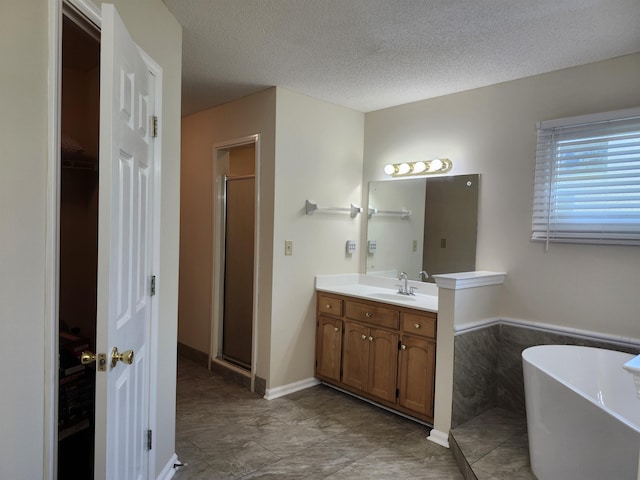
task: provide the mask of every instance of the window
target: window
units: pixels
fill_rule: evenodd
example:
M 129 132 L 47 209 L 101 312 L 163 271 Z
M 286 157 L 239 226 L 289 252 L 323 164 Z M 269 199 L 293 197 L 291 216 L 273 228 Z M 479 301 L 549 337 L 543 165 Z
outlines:
M 640 245 L 640 107 L 621 111 L 542 122 L 538 123 L 538 132 L 532 230 L 532 239 L 554 242 L 617 244 Z

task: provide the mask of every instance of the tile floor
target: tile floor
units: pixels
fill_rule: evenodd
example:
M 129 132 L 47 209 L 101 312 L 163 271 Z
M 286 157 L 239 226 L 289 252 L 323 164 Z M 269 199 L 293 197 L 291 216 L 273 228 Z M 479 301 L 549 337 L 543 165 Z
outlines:
M 536 480 L 530 468 L 526 419 L 523 415 L 518 415 L 503 409 L 496 408 L 488 411 L 453 429 L 451 433 L 464 456 L 471 472 L 467 470 L 466 479 L 489 480 Z
M 333 480 L 366 479 L 448 479 L 463 480 L 462 476 L 451 451 L 427 440 L 429 428 L 378 408 L 322 385 L 273 400 L 267 401 L 187 359 L 180 357 L 178 366 L 176 448 L 179 459 L 187 465 L 177 470 L 174 480 L 253 479 L 329 479 Z

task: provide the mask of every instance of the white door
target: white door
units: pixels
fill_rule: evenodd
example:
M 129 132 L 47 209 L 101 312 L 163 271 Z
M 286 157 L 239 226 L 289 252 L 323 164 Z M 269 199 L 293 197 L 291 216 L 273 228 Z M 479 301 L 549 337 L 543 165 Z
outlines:
M 102 4 L 100 102 L 100 153 L 99 186 L 97 341 L 97 352 L 107 352 L 106 371 L 96 373 L 96 439 L 95 480 L 112 480 L 147 479 L 149 466 L 147 436 L 149 421 L 149 338 L 151 314 L 150 276 L 151 272 L 151 189 L 153 184 L 152 139 L 150 133 L 150 119 L 153 90 L 152 76 L 113 5 Z M 130 365 L 125 357 L 112 364 L 112 353 L 115 347 L 120 352 L 133 351 Z

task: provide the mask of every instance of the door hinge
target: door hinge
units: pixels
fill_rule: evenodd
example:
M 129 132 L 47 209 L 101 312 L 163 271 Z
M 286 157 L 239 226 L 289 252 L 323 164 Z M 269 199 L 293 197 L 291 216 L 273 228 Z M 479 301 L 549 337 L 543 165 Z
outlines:
M 151 137 L 153 138 L 157 138 L 158 134 L 158 117 L 154 115 L 154 116 L 151 117 Z
M 399 392 L 400 393 L 398 388 L 397 390 L 396 388 L 396 398 L 400 397 L 399 396 Z
M 147 430 L 147 448 L 148 450 L 152 450 L 152 430 Z
M 150 278 L 150 296 L 155 296 L 156 292 L 156 276 L 154 275 L 153 274 Z
M 402 344 L 402 342 L 400 341 L 398 341 L 398 350 L 401 350 Z

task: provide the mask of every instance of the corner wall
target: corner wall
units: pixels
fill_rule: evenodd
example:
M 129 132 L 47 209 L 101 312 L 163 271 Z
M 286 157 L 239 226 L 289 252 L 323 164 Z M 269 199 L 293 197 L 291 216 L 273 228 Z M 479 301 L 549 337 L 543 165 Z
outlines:
M 267 387 L 271 389 L 313 377 L 315 344 L 315 292 L 314 275 L 322 274 L 358 273 L 358 254 L 346 255 L 346 240 L 357 240 L 357 252 L 364 248 L 359 235 L 363 213 L 352 219 L 348 213 L 327 213 L 318 211 L 313 215 L 305 215 L 305 199 L 322 206 L 347 207 L 352 203 L 360 207 L 363 158 L 364 114 L 279 88 L 277 88 L 275 189 L 274 208 L 272 319 L 271 342 L 271 367 Z M 284 256 L 285 239 L 293 241 L 293 256 Z
M 364 182 L 383 179 L 384 164 L 438 157 L 450 157 L 455 165 L 450 174 L 480 173 L 477 270 L 504 271 L 508 273 L 499 301 L 500 317 L 521 319 L 626 337 L 638 338 L 638 313 L 640 309 L 640 251 L 638 247 L 559 244 L 552 244 L 547 254 L 543 244 L 529 241 L 533 191 L 537 121 L 636 106 L 640 104 L 640 54 L 636 54 L 392 108 L 366 114 Z
M 258 173 L 260 194 L 259 205 L 260 224 L 259 279 L 259 315 L 258 326 L 259 344 L 256 375 L 267 378 L 269 360 L 269 343 L 271 324 L 271 280 L 273 245 L 273 216 L 276 89 L 272 88 L 230 103 L 182 118 L 181 222 L 180 235 L 180 291 L 178 335 L 179 342 L 201 352 L 210 354 L 212 292 L 214 288 L 213 282 L 214 216 L 214 145 L 255 134 L 260 134 L 260 169 Z

